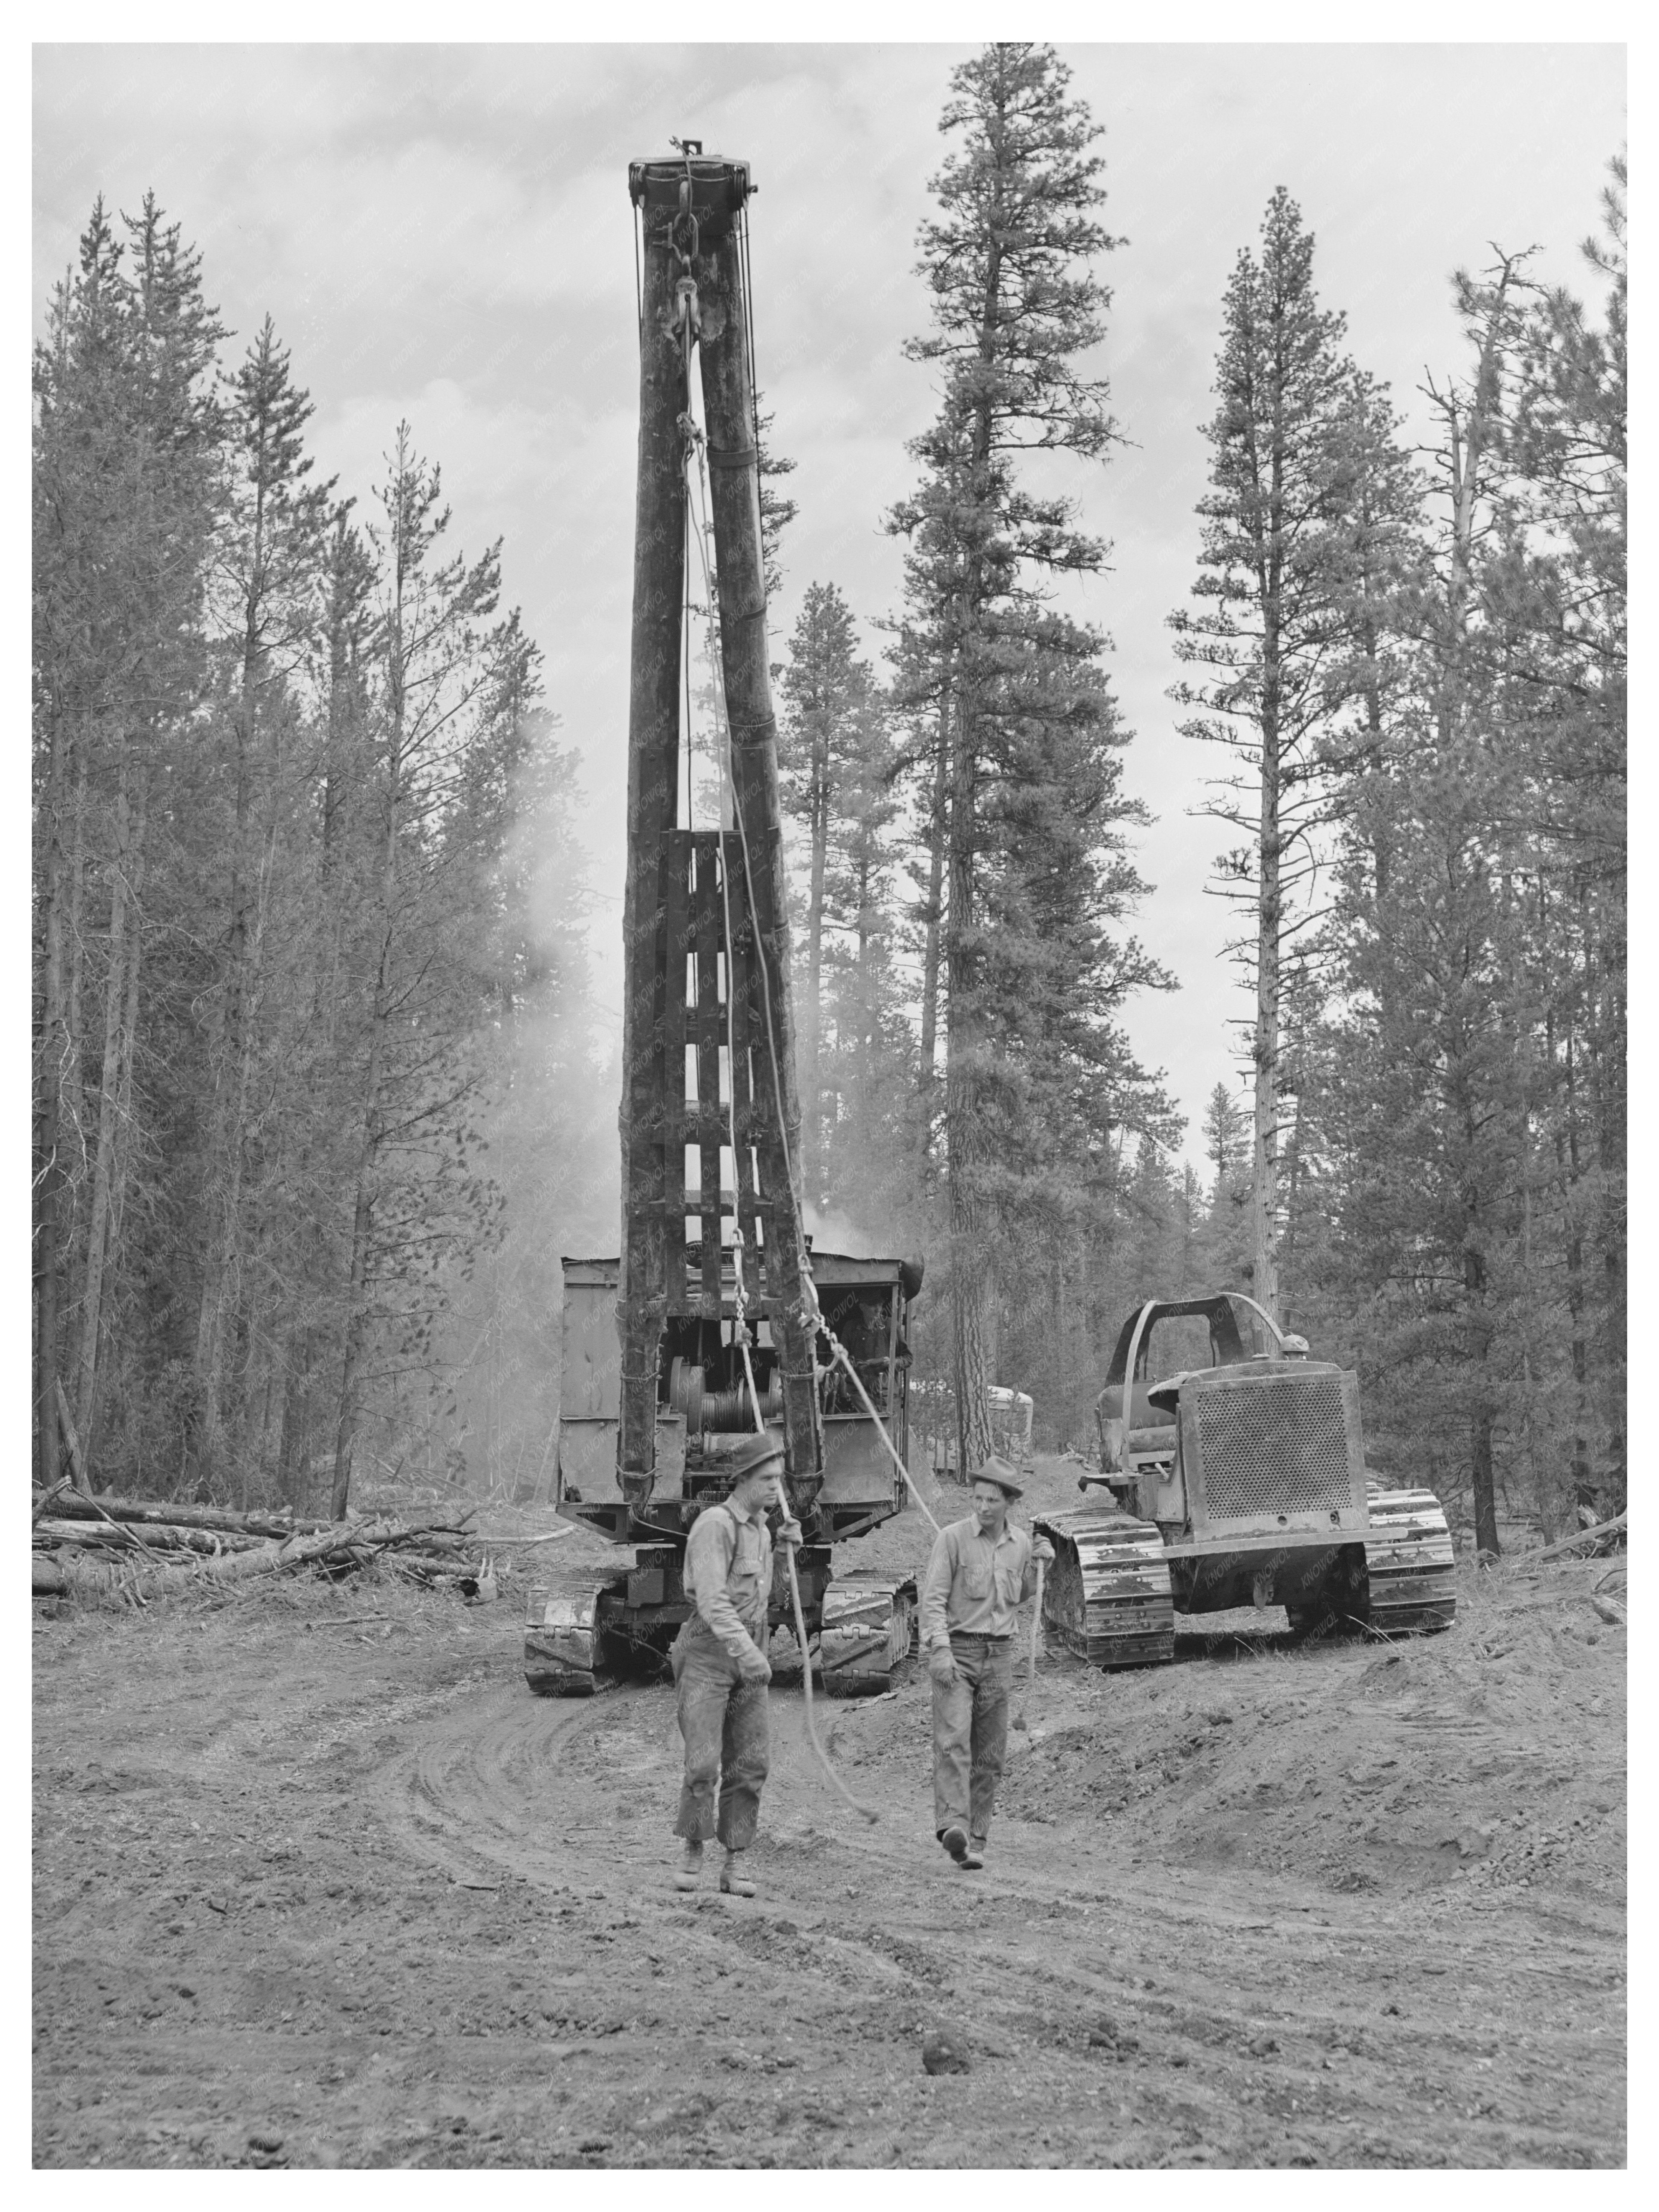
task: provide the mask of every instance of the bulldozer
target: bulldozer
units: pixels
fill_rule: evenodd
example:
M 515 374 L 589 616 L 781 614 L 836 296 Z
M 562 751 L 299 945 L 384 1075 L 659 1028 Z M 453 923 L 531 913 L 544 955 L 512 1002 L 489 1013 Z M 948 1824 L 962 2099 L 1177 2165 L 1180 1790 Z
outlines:
M 615 1569 L 533 1593 L 523 1650 L 526 1677 L 538 1692 L 582 1696 L 619 1673 L 664 1670 L 666 1650 L 691 1607 L 684 1587 L 684 1547 L 696 1515 L 729 1492 L 731 1459 L 759 1426 L 781 1433 L 787 1501 L 805 1538 L 795 1558 L 802 1613 L 793 1617 L 785 1547 L 780 1547 L 769 1619 L 789 1630 L 833 1694 L 880 1690 L 912 1647 L 915 1582 L 833 1568 L 832 1547 L 868 1533 L 902 1508 L 908 1435 L 908 1313 L 922 1285 L 919 1260 L 814 1254 L 803 1229 L 797 1171 L 801 1152 L 786 876 L 768 650 L 748 278 L 749 167 L 684 141 L 674 158 L 632 162 L 628 174 L 640 243 L 640 416 L 630 675 L 623 990 L 621 1252 L 565 1261 L 555 1507 L 631 1554 Z M 686 681 L 686 548 L 713 537 L 720 776 L 715 800 L 698 793 L 681 705 Z M 702 421 L 693 415 L 693 358 L 700 366 Z
M 1453 1547 L 1443 1510 L 1429 1491 L 1387 1489 L 1366 1470 L 1356 1375 L 1310 1356 L 1306 1340 L 1282 1331 L 1260 1305 L 1240 1291 L 1222 1291 L 1176 1301 L 1148 1300 L 1125 1319 L 1096 1407 L 1100 1466 L 1078 1478 L 1090 1504 L 1036 1519 L 1057 1553 L 1045 1583 L 1043 1623 L 1059 1645 L 1107 1670 L 1171 1661 L 1176 1616 L 1283 1606 L 1293 1633 L 1364 1629 L 1386 1636 L 1443 1631 L 1455 1620 Z

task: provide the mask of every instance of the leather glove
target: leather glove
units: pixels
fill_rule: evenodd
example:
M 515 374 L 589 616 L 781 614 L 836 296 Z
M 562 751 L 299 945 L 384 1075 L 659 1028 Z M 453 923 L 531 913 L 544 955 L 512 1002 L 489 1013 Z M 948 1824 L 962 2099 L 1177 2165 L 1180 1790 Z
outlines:
M 752 1684 L 768 1684 L 773 1677 L 769 1660 L 755 1647 L 751 1646 L 751 1650 L 739 1659 L 740 1677 L 744 1682 Z
M 1046 1537 L 1038 1534 L 1034 1540 L 1032 1549 L 1033 1559 L 1047 1566 L 1053 1564 L 1055 1555 L 1053 1545 Z
M 801 1523 L 792 1518 L 785 1518 L 781 1523 L 778 1532 L 778 1540 L 793 1547 L 799 1547 L 805 1540 Z
M 948 1686 L 957 1680 L 954 1656 L 948 1644 L 934 1646 L 930 1654 L 928 1666 L 931 1680 L 942 1686 Z

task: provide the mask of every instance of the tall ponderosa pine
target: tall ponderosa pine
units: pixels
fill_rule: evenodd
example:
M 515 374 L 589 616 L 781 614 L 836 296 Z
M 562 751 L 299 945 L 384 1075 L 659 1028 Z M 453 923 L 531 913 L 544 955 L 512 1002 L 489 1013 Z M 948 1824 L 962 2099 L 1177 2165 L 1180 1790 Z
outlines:
M 943 875 L 946 1069 L 944 1139 L 950 1204 L 953 1366 L 962 1465 L 970 1467 L 990 1449 L 984 1396 L 994 1350 L 994 1293 L 1006 1133 L 1018 1123 L 1033 1170 L 1049 1146 L 1030 1126 L 1031 1107 L 1066 1097 L 1068 1069 L 1109 1054 L 1109 1012 L 1127 987 L 1155 976 L 1144 961 L 1112 945 L 1098 927 L 1139 889 L 1120 850 L 1121 827 L 1137 813 L 1121 796 L 1116 750 L 1126 741 L 1097 664 L 1104 641 L 1045 604 L 1044 579 L 1097 572 L 1106 549 L 1076 528 L 1073 502 L 1021 481 L 1019 456 L 1034 451 L 1099 459 L 1115 437 L 1104 384 L 1081 364 L 1101 337 L 1108 295 L 1091 264 L 1114 243 L 1098 221 L 1101 161 L 1089 150 L 1100 134 L 1050 48 L 1000 42 L 955 70 L 940 128 L 962 138 L 933 184 L 942 213 L 920 233 L 934 328 L 907 349 L 939 370 L 942 391 L 935 424 L 910 445 L 923 479 L 890 520 L 907 537 L 906 615 L 896 651 L 901 707 L 920 720 L 923 802 Z
M 1254 1153 L 1250 1200 L 1252 1294 L 1276 1317 L 1281 979 L 1288 945 L 1308 918 L 1298 896 L 1316 871 L 1323 808 L 1316 741 L 1334 708 L 1331 676 L 1347 656 L 1347 526 L 1353 495 L 1349 434 L 1353 372 L 1339 351 L 1344 319 L 1319 307 L 1312 280 L 1314 240 L 1283 187 L 1273 195 L 1261 228 L 1261 258 L 1242 249 L 1226 295 L 1216 383 L 1218 407 L 1206 432 L 1212 447 L 1211 491 L 1198 507 L 1205 523 L 1195 609 L 1172 615 L 1179 658 L 1201 673 L 1170 694 L 1194 712 L 1182 733 L 1224 745 L 1237 756 L 1243 772 L 1222 779 L 1208 811 L 1245 839 L 1221 860 L 1224 882 L 1255 908 L 1255 927 L 1242 946 L 1255 980 Z

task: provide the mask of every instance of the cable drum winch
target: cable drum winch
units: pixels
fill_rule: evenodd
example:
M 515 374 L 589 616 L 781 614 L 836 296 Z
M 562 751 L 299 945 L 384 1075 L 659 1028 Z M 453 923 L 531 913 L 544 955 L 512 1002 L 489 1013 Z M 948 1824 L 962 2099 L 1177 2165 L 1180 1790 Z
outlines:
M 746 1385 L 723 1389 L 708 1388 L 704 1366 L 678 1357 L 671 1364 L 669 1381 L 669 1409 L 684 1416 L 688 1438 L 708 1434 L 733 1434 L 750 1432 L 755 1425 Z M 763 1422 L 781 1422 L 784 1410 L 781 1379 L 775 1370 L 759 1395 L 759 1409 Z

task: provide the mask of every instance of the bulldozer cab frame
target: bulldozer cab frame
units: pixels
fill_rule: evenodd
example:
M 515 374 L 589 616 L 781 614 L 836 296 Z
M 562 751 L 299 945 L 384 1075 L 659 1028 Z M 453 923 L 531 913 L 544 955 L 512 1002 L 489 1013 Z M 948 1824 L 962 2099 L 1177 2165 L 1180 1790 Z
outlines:
M 1310 1534 L 1364 1525 L 1364 1477 L 1356 1377 L 1334 1366 L 1307 1359 L 1305 1339 L 1286 1334 L 1246 1294 L 1230 1291 L 1184 1300 L 1146 1302 L 1124 1322 L 1096 1409 L 1101 1439 L 1101 1474 L 1084 1480 L 1107 1486 L 1118 1504 L 1172 1535 L 1194 1543 Z M 1206 1325 L 1211 1359 L 1156 1377 L 1152 1354 L 1160 1323 L 1200 1319 Z
M 1287 1338 L 1261 1307 L 1241 1292 L 1223 1292 L 1187 1300 L 1148 1302 L 1129 1316 L 1123 1325 L 1106 1376 L 1107 1387 L 1121 1386 L 1133 1361 L 1133 1381 L 1147 1376 L 1153 1332 L 1159 1322 L 1188 1317 L 1201 1318 L 1208 1323 L 1212 1352 L 1211 1366 L 1235 1364 L 1258 1355 L 1246 1348 L 1247 1322 L 1242 1329 L 1240 1309 L 1254 1315 L 1276 1346 L 1285 1349 L 1302 1344 L 1301 1339 Z
M 1044 1614 L 1067 1648 L 1107 1668 L 1168 1662 L 1173 1655 L 1175 1615 L 1284 1605 L 1293 1632 L 1342 1620 L 1391 1632 L 1441 1629 L 1455 1620 L 1454 1561 L 1443 1511 L 1431 1492 L 1410 1491 L 1368 1498 L 1356 1374 L 1309 1356 L 1305 1340 L 1283 1332 L 1252 1298 L 1230 1291 L 1179 1301 L 1147 1300 L 1125 1320 L 1097 1407 L 1102 1471 L 1079 1476 L 1079 1489 L 1108 1488 L 1113 1499 L 1037 1521 L 1057 1550 Z M 1156 1374 L 1169 1353 L 1154 1338 L 1160 1322 L 1206 1322 L 1210 1360 Z

